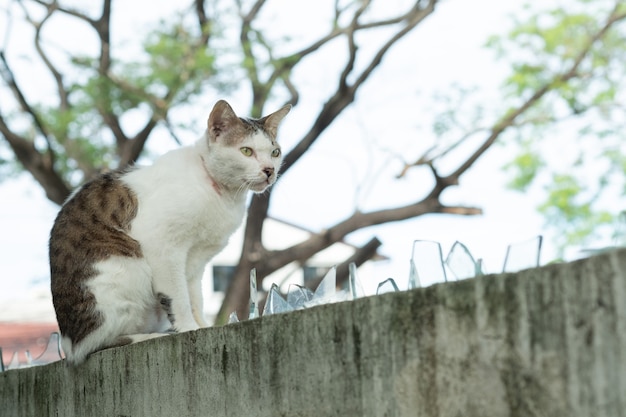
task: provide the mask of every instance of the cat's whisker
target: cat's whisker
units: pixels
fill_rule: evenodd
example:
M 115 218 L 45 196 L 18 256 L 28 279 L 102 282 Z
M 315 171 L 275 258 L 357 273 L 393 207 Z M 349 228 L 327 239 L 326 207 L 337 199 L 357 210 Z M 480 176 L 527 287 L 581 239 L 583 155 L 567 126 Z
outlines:
M 235 194 L 236 198 L 239 198 L 241 194 L 246 194 L 249 188 L 246 183 L 242 183 L 238 188 Z

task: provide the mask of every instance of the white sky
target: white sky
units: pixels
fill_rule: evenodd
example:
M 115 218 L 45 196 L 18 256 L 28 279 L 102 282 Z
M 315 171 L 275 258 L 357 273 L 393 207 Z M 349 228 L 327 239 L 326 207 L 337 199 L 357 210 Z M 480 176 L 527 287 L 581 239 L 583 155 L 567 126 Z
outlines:
M 452 84 L 477 85 L 487 107 L 497 107 L 497 88 L 506 71 L 503 63 L 495 62 L 493 55 L 481 48 L 489 35 L 506 31 L 509 21 L 506 15 L 522 8 L 522 0 L 446 0 L 441 3 L 436 12 L 394 48 L 360 94 L 352 107 L 323 136 L 304 159 L 277 183 L 272 202 L 271 216 L 313 229 L 322 229 L 347 216 L 354 210 L 356 200 L 363 209 L 388 206 L 415 200 L 427 190 L 429 178 L 416 171 L 399 181 L 391 179 L 401 166 L 378 152 L 379 147 L 392 143 L 405 155 L 417 155 L 420 144 L 432 138 L 429 128 L 430 116 L 419 117 L 427 112 L 434 92 L 447 92 Z M 416 239 L 441 241 L 445 255 L 455 240 L 465 243 L 476 258 L 484 258 L 487 272 L 500 272 L 507 244 L 526 240 L 542 233 L 543 220 L 536 214 L 537 196 L 505 191 L 506 178 L 500 168 L 510 154 L 510 149 L 499 147 L 485 155 L 461 180 L 461 186 L 444 194 L 444 202 L 483 207 L 484 215 L 472 218 L 437 215 L 431 215 L 408 221 L 366 229 L 352 235 L 348 240 L 357 244 L 365 242 L 375 235 L 385 244 L 380 251 L 392 261 L 378 264 L 375 279 L 396 278 L 401 286 L 406 282 L 412 241 Z M 26 175 L 0 183 L 0 321 L 17 304 L 8 300 L 19 300 L 19 306 L 28 306 L 49 284 L 47 250 L 48 234 L 58 207 L 47 201 L 41 189 Z M 326 68 L 333 68 L 333 62 L 315 62 L 322 57 L 314 57 L 294 78 L 297 85 L 302 86 L 301 102 L 286 119 L 279 138 L 287 149 L 299 139 L 335 84 L 336 75 Z M 307 28 L 299 18 L 313 12 L 300 6 L 316 2 L 294 2 L 281 1 L 282 8 L 267 15 L 290 16 L 281 28 L 297 27 L 304 34 Z M 245 90 L 226 97 L 240 114 L 245 115 L 249 101 Z M 170 5 L 163 0 L 149 2 L 147 19 L 157 17 Z M 161 135 L 151 145 L 160 149 L 174 148 L 173 141 Z M 136 14 L 126 13 L 122 20 L 120 32 L 133 27 Z M 548 238 L 542 258 L 545 263 L 555 256 Z M 207 97 L 201 112 L 206 114 L 218 97 Z M 309 16 L 308 21 L 312 31 L 321 24 Z M 186 142 L 195 138 L 184 136 Z M 358 194 L 358 189 L 369 190 Z

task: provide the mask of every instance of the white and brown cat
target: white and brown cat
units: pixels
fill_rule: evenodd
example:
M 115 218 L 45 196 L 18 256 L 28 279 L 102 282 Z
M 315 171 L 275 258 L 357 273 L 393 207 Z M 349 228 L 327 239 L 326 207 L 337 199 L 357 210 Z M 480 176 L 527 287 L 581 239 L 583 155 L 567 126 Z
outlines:
M 160 336 L 169 331 L 184 332 L 207 326 L 203 314 L 201 280 L 206 263 L 223 249 L 243 219 L 248 189 L 260 194 L 275 182 L 282 160 L 281 148 L 276 141 L 278 125 L 290 109 L 290 105 L 260 119 L 239 118 L 226 101 L 218 101 L 210 112 L 206 134 L 193 145 L 165 153 L 150 166 L 105 174 L 85 184 L 67 200 L 59 212 L 51 232 L 49 247 L 53 303 L 62 337 L 62 346 L 69 363 L 80 364 L 91 353 L 105 348 L 124 345 Z

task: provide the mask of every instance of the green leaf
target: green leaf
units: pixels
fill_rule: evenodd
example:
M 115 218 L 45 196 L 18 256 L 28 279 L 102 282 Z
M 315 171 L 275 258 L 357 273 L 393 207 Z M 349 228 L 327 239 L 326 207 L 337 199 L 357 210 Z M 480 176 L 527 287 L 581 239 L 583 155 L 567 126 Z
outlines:
M 540 155 L 528 148 L 520 153 L 510 162 L 504 166 L 504 169 L 513 173 L 513 178 L 508 182 L 507 186 L 512 189 L 520 191 L 526 191 L 534 180 L 539 170 L 545 166 L 545 161 L 540 156 Z

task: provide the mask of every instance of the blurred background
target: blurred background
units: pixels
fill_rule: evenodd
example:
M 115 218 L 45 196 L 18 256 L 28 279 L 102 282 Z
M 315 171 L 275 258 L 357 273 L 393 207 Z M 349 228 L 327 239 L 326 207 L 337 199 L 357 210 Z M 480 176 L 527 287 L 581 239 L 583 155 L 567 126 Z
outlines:
M 286 158 L 281 177 L 269 194 L 251 197 L 249 215 L 229 247 L 207 267 L 204 291 L 207 317 L 223 324 L 231 311 L 246 312 L 249 270 L 256 267 L 260 290 L 275 283 L 285 292 L 290 284 L 313 285 L 332 266 L 356 262 L 366 293 L 373 294 L 378 282 L 390 277 L 406 289 L 414 239 L 440 242 L 445 255 L 456 241 L 463 242 L 488 273 L 502 272 L 507 245 L 543 236 L 540 264 L 568 260 L 624 244 L 626 157 L 624 91 L 626 56 L 626 3 L 614 0 L 568 0 L 536 2 L 485 0 L 397 0 L 292 2 L 285 0 L 159 1 L 89 1 L 0 0 L 0 344 L 5 364 L 15 351 L 41 352 L 56 323 L 49 292 L 47 240 L 56 212 L 72 190 L 98 173 L 135 164 L 147 164 L 166 151 L 195 142 L 203 132 L 209 112 L 217 99 L 226 99 L 240 116 L 261 117 L 288 102 L 295 105 L 278 134 Z M 347 275 L 338 273 L 340 286 Z

